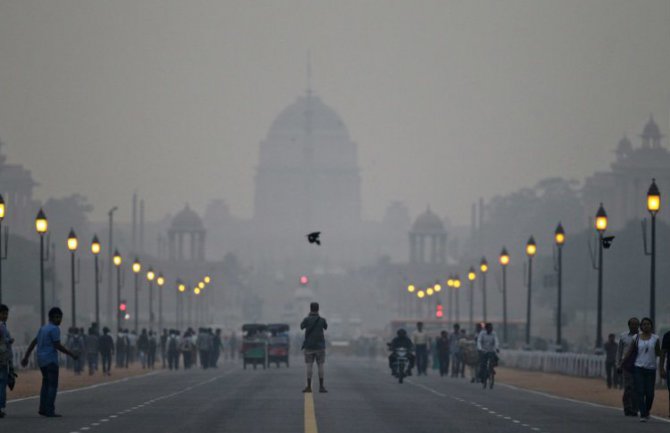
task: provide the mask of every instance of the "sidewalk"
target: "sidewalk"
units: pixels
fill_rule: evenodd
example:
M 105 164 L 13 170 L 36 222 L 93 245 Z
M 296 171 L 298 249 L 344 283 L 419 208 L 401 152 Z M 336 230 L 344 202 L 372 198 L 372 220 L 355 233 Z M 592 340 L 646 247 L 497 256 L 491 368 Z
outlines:
M 622 398 L 623 390 L 613 389 L 608 389 L 604 379 L 581 378 L 562 375 L 497 367 L 496 382 L 504 383 L 531 390 L 539 391 L 558 396 L 620 408 L 623 417 Z M 655 391 L 654 401 L 651 414 L 668 419 L 669 394 L 666 387 Z
M 100 370 L 94 375 L 90 376 L 85 369 L 80 376 L 75 376 L 73 371 L 61 368 L 59 374 L 59 391 L 83 387 L 101 383 L 108 382 L 130 377 L 146 374 L 153 371 L 162 371 L 161 367 L 154 370 L 142 369 L 138 362 L 127 369 L 116 369 L 112 366 L 111 376 L 103 376 Z M 7 399 L 10 401 L 15 399 L 38 395 L 40 391 L 42 378 L 40 370 L 17 370 L 19 376 L 16 381 L 16 385 L 13 391 L 7 390 Z

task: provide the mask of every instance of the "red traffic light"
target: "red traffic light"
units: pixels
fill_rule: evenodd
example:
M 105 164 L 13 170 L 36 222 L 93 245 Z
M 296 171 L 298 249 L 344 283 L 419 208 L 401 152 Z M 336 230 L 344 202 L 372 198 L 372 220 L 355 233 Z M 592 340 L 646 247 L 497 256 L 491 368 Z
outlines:
M 119 306 L 119 310 L 123 312 L 125 312 L 127 308 L 127 307 L 126 303 L 121 303 Z
M 443 306 L 440 304 L 439 303 L 436 307 L 436 311 L 435 316 L 438 318 L 442 318 L 443 316 Z
M 306 275 L 302 275 L 299 280 L 301 285 L 307 285 L 309 282 L 309 280 L 307 276 Z

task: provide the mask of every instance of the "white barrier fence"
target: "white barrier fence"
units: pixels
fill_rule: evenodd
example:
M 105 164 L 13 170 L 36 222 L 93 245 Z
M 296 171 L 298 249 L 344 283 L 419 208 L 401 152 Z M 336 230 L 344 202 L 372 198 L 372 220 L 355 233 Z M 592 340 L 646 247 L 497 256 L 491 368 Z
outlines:
M 597 355 L 573 353 L 561 353 L 541 351 L 502 350 L 500 356 L 500 365 L 502 366 L 526 370 L 563 374 L 571 376 L 588 377 L 606 377 L 605 364 L 605 355 Z

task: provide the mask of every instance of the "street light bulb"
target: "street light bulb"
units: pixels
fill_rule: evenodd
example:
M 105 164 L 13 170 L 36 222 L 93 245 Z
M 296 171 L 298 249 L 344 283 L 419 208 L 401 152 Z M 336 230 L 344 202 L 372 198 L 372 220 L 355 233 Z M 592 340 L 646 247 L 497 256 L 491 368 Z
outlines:
M 461 284 L 461 282 L 459 278 L 456 278 L 454 281 L 454 288 L 460 288 Z
M 198 286 L 200 289 L 204 289 L 205 287 L 205 283 L 201 281 L 202 282 L 199 282 Z
M 1 194 L 0 197 L 0 221 L 2 221 L 4 219 L 5 215 L 5 210 L 6 208 L 5 204 L 4 199 Z
M 660 196 L 660 192 L 655 182 L 655 179 L 652 179 L 652 183 L 648 191 L 647 196 L 647 208 L 650 213 L 654 215 L 660 210 L 661 200 Z
M 434 287 L 434 291 L 436 292 L 440 292 L 442 288 L 440 284 L 438 283 L 436 283 Z
M 599 208 L 596 214 L 595 226 L 596 230 L 600 232 L 604 232 L 607 228 L 608 224 L 608 219 L 602 203 L 601 203 Z
M 76 251 L 78 247 L 78 238 L 77 238 L 75 233 L 74 233 L 73 229 L 71 229 L 67 241 L 67 246 L 70 251 Z
M 507 266 L 510 262 L 510 258 L 506 248 L 503 248 L 503 249 L 501 252 L 499 259 L 500 264 L 503 266 Z
M 195 295 L 199 295 L 201 293 L 201 289 L 199 287 L 195 287 L 197 288 L 194 288 L 194 291 Z
M 94 237 L 91 244 L 91 250 L 94 255 L 98 255 L 101 251 L 101 246 L 96 234 Z
M 564 244 L 566 239 L 564 230 L 561 223 L 559 223 L 555 231 L 555 243 L 559 246 L 563 245 Z
M 480 262 L 480 269 L 482 273 L 486 273 L 488 270 L 488 265 L 487 261 L 485 257 L 482 257 L 481 261 Z
M 164 286 L 165 280 L 163 276 L 159 274 L 158 278 L 157 279 L 157 285 L 160 287 Z
M 152 268 L 149 268 L 146 275 L 148 281 L 153 281 L 155 278 L 155 273 Z
M 186 288 L 185 284 L 181 283 L 183 284 L 179 284 L 178 288 L 179 292 L 181 292 L 182 293 L 186 291 Z
M 449 287 L 453 287 L 454 285 L 454 281 L 452 277 L 449 277 L 448 281 L 447 279 L 447 286 Z
M 211 277 L 209 276 L 205 276 L 204 281 L 207 285 L 208 284 L 211 282 Z
M 536 243 L 533 236 L 531 236 L 528 241 L 526 245 L 526 254 L 530 257 L 534 256 L 537 252 L 537 248 Z
M 476 278 L 476 274 L 473 268 L 470 268 L 470 270 L 468 274 L 468 278 L 470 281 L 474 281 Z
M 434 293 L 434 292 L 433 288 L 429 288 L 431 287 L 427 288 L 426 293 L 428 296 L 432 296 Z
M 417 293 L 417 296 L 420 298 L 424 298 L 425 296 L 425 292 L 423 290 L 419 290 Z
M 42 235 L 46 233 L 48 229 L 48 221 L 44 212 L 41 208 L 37 215 L 35 220 L 35 224 L 36 230 L 38 234 Z
M 118 251 L 119 250 L 116 250 L 113 257 L 113 261 L 114 265 L 118 267 L 121 266 L 122 262 L 122 258 Z
M 408 285 L 407 289 L 409 293 L 413 293 L 416 289 L 414 285 L 413 284 L 409 284 L 411 285 Z
M 136 258 L 133 263 L 132 268 L 133 272 L 137 274 L 138 273 L 141 271 L 141 263 L 140 263 L 138 258 Z

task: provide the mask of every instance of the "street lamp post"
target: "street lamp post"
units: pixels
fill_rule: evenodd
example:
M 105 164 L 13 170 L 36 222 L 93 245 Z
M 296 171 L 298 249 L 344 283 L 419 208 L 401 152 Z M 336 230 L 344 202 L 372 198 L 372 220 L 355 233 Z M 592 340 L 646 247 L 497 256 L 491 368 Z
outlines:
M 647 209 L 651 216 L 651 259 L 650 282 L 650 317 L 653 323 L 655 323 L 655 296 L 656 274 L 656 216 L 660 209 L 661 201 L 660 192 L 653 178 L 647 194 Z
M 116 308 L 113 307 L 112 302 L 112 292 L 113 288 L 112 267 L 114 266 L 113 245 L 113 213 L 119 208 L 115 206 L 108 211 L 109 223 L 108 232 L 109 236 L 108 241 L 108 266 L 107 301 L 108 307 L 106 316 L 111 325 L 113 319 L 113 315 L 112 311 L 116 310 L 118 316 L 120 312 L 118 311 L 120 300 L 117 300 Z
M 48 221 L 44 212 L 41 208 L 36 216 L 35 223 L 36 231 L 40 237 L 40 311 L 41 325 L 46 324 L 45 301 L 44 272 L 44 263 L 46 259 L 44 252 L 44 236 L 48 230 Z
M 134 261 L 132 266 L 132 270 L 134 274 L 134 290 L 135 294 L 134 299 L 135 306 L 134 329 L 137 334 L 139 327 L 138 325 L 139 321 L 139 298 L 138 294 L 139 290 L 139 274 L 141 271 L 141 264 L 137 256 Z
M 527 307 L 526 330 L 526 345 L 529 349 L 530 345 L 531 314 L 532 304 L 532 265 L 533 257 L 535 256 L 537 247 L 533 236 L 531 236 L 527 242 L 526 247 L 526 254 L 528 257 L 528 268 Z
M 176 328 L 181 329 L 183 322 L 183 295 L 187 289 L 185 284 L 178 279 L 178 289 L 176 293 Z
M 454 279 L 453 275 L 449 275 L 447 282 L 448 290 L 448 321 L 453 324 L 453 295 L 454 283 Z
M 163 327 L 163 319 L 162 310 L 163 306 L 162 299 L 162 289 L 165 283 L 165 279 L 162 274 L 160 272 L 156 280 L 158 286 L 159 298 L 159 324 L 158 331 L 159 335 L 162 331 Z
M 121 270 L 122 258 L 118 250 L 115 250 L 113 257 L 113 263 L 116 268 L 116 274 L 117 281 L 116 296 L 117 300 L 116 307 L 116 312 L 117 332 L 120 332 L 122 316 L 125 312 L 120 310 L 121 304 Z
M 598 273 L 597 309 L 597 322 L 596 349 L 600 349 L 602 345 L 602 302 L 603 280 L 603 237 L 608 224 L 608 219 L 602 203 L 601 204 L 596 214 L 595 227 L 599 234 L 598 251 L 599 249 L 598 266 L 597 265 Z
M 557 273 L 557 290 L 558 288 L 557 312 L 556 327 L 557 325 L 556 336 L 556 344 L 560 349 L 562 346 L 562 282 L 562 249 L 566 239 L 564 230 L 562 225 L 560 222 L 556 229 L 554 238 L 557 249 L 557 265 L 556 269 Z
M 3 198 L 0 194 L 0 304 L 2 304 L 2 261 L 6 259 L 6 250 L 8 239 L 5 239 L 5 249 L 3 255 L 2 244 L 2 229 L 1 225 L 3 221 L 5 216 L 6 206 Z
M 99 262 L 98 257 L 101 251 L 101 246 L 97 236 L 95 234 L 91 244 L 91 251 L 94 256 L 94 266 L 95 288 L 95 323 L 99 330 L 100 324 L 99 297 L 99 285 L 100 281 L 99 274 Z
M 486 285 L 486 275 L 488 271 L 488 264 L 486 258 L 482 257 L 480 264 L 480 270 L 482 277 L 482 309 L 483 321 L 486 322 L 487 320 L 487 308 Z
M 76 327 L 76 290 L 75 257 L 76 251 L 78 247 L 78 239 L 73 229 L 71 229 L 67 241 L 67 245 L 68 249 L 71 253 L 71 291 L 72 327 Z
M 460 315 L 459 306 L 460 302 L 459 299 L 459 295 L 461 284 L 460 276 L 457 273 L 454 278 L 454 284 L 453 288 L 455 289 L 455 319 L 456 323 L 460 323 Z
M 475 269 L 471 266 L 468 273 L 469 287 L 469 314 L 470 330 L 474 330 L 474 287 L 476 276 Z
M 506 279 L 506 269 L 510 262 L 510 257 L 505 247 L 503 247 L 499 257 L 499 262 L 502 268 L 502 272 L 503 306 L 503 343 L 507 344 L 508 340 L 507 325 L 507 294 Z
M 155 278 L 155 273 L 151 267 L 147 271 L 146 277 L 149 283 L 149 330 L 153 330 L 154 319 L 153 306 L 153 282 Z

